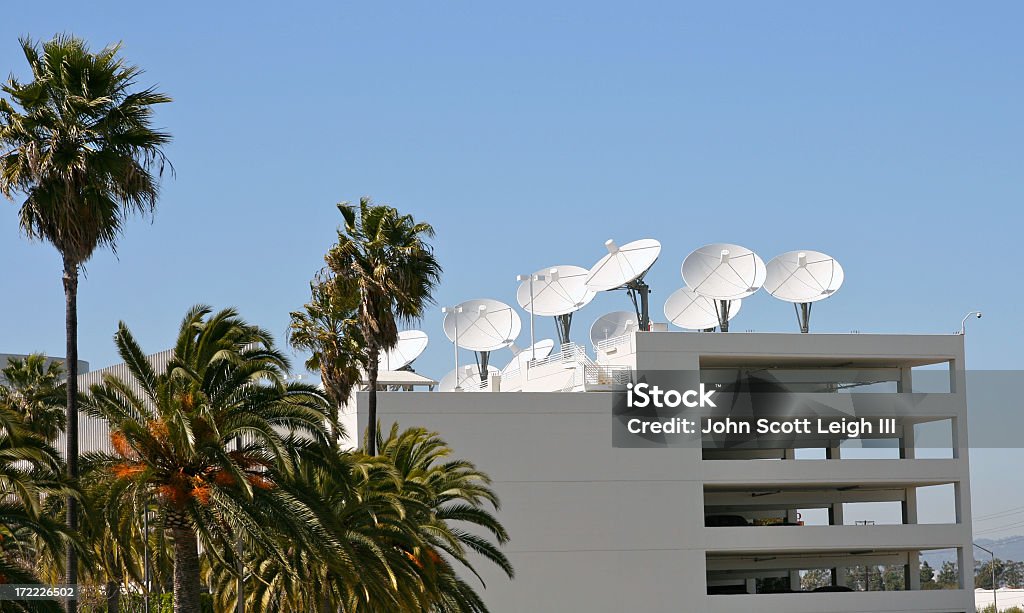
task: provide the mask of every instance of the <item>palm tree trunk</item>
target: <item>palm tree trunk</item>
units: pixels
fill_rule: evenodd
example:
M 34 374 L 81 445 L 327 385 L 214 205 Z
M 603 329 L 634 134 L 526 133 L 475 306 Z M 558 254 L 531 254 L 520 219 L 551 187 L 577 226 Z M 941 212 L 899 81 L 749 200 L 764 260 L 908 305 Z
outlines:
M 78 390 L 77 296 L 78 282 L 78 266 L 65 257 L 63 280 L 66 303 L 66 348 L 65 365 L 67 374 L 66 389 L 66 441 L 65 456 L 68 476 L 73 483 L 78 481 L 78 408 L 77 404 Z M 67 584 L 77 584 L 77 555 L 70 543 L 66 549 L 66 570 L 65 580 Z M 69 495 L 66 500 L 66 524 L 71 534 L 76 534 L 78 530 L 78 515 L 77 500 Z M 77 613 L 77 600 L 70 598 L 65 601 L 65 613 Z
M 105 587 L 106 613 L 120 613 L 120 604 L 121 582 L 118 580 L 112 580 L 107 582 Z
M 173 539 L 174 557 L 174 613 L 200 613 L 200 573 L 197 538 L 195 533 L 191 528 L 176 527 L 171 529 Z
M 367 366 L 369 385 L 367 439 L 367 453 L 372 456 L 376 455 L 377 423 L 377 390 L 379 350 L 374 342 L 368 348 L 368 362 Z

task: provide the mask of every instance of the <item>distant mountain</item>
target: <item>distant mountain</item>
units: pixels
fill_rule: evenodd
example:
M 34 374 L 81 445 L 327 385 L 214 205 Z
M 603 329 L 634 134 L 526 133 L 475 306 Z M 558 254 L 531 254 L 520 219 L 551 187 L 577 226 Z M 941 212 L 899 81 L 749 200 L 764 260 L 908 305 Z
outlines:
M 1016 535 L 997 539 L 977 539 L 976 543 L 995 552 L 997 558 L 1003 560 L 1024 561 L 1024 535 Z M 937 572 L 944 561 L 956 561 L 955 551 L 947 550 L 922 553 L 921 559 L 928 562 Z M 976 560 L 983 561 L 988 559 L 990 555 L 975 548 L 974 555 Z

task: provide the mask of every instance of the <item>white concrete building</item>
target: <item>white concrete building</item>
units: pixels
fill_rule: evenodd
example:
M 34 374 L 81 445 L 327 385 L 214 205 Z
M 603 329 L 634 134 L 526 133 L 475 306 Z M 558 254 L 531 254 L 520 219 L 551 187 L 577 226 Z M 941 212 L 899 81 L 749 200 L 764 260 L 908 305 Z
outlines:
M 825 613 L 906 612 L 963 613 L 975 610 L 963 344 L 963 336 L 637 332 L 601 343 L 593 360 L 580 348 L 568 347 L 524 372 L 492 380 L 487 392 L 380 392 L 378 410 L 385 429 L 392 421 L 434 429 L 454 447 L 457 457 L 468 458 L 492 476 L 503 504 L 499 515 L 513 538 L 506 550 L 518 573 L 512 582 L 481 563 L 487 586 L 483 598 L 497 613 L 552 612 Z M 613 415 L 609 384 L 642 370 L 700 371 L 701 381 L 714 382 L 749 371 L 769 372 L 775 381 L 826 406 L 844 407 L 853 396 L 886 387 L 908 401 L 888 448 L 870 460 L 836 443 L 812 449 L 721 450 L 692 448 L 617 448 L 612 445 Z M 871 565 L 903 570 L 905 591 L 800 592 L 801 573 L 813 570 L 839 584 Z M 953 549 L 960 568 L 959 590 L 921 590 L 918 564 L 921 551 Z M 918 493 L 933 486 L 952 491 L 945 523 L 918 523 Z M 947 425 L 951 442 L 946 452 L 919 459 L 914 432 L 930 423 Z M 914 368 L 948 367 L 948 393 L 920 394 L 914 388 Z M 852 510 L 865 503 L 881 503 L 897 510 L 890 525 L 855 525 Z M 365 392 L 358 399 L 359 432 L 365 431 Z M 577 391 L 510 393 L 505 391 L 534 389 Z

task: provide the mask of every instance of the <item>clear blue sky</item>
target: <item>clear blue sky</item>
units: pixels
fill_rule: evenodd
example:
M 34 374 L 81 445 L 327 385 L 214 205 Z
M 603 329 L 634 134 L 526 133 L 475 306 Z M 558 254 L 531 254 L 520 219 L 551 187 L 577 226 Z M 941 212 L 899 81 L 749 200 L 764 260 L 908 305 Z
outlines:
M 339 219 L 333 203 L 369 195 L 433 223 L 445 275 L 440 304 L 486 296 L 514 302 L 515 275 L 562 262 L 590 266 L 603 252 L 604 239 L 658 238 L 665 248 L 650 277 L 655 313 L 680 282 L 678 264 L 690 250 L 714 240 L 744 244 L 766 257 L 797 248 L 824 250 L 842 260 L 848 280 L 836 297 L 814 309 L 816 331 L 949 333 L 970 308 L 986 311 L 966 337 L 970 368 L 1022 368 L 1020 307 L 1024 288 L 1013 273 L 1020 267 L 1024 86 L 1024 5 L 1012 2 L 684 3 L 536 2 L 275 3 L 272 9 L 239 2 L 104 2 L 24 2 L 0 24 L 0 73 L 27 74 L 16 38 L 70 31 L 100 45 L 121 39 L 126 57 L 147 69 L 143 84 L 156 84 L 176 99 L 157 118 L 176 138 L 169 150 L 177 178 L 167 181 L 156 220 L 130 222 L 117 256 L 100 252 L 89 265 L 80 294 L 81 355 L 97 368 L 117 361 L 110 337 L 123 318 L 150 351 L 168 347 L 184 310 L 196 302 L 239 307 L 244 316 L 283 336 L 289 312 L 302 304 Z M 0 351 L 63 353 L 63 308 L 59 260 L 50 245 L 30 244 L 18 235 L 15 205 L 0 202 Z M 1024 504 L 1024 494 L 1009 492 L 988 475 L 1003 474 L 993 451 L 974 454 L 976 515 Z M 760 294 L 748 301 L 733 329 L 793 330 L 791 307 Z M 418 370 L 439 377 L 452 366 L 437 312 L 422 324 L 432 340 Z M 576 319 L 575 336 L 582 341 L 593 318 L 629 304 L 622 295 L 602 295 Z M 544 320 L 540 332 L 553 337 L 553 327 Z

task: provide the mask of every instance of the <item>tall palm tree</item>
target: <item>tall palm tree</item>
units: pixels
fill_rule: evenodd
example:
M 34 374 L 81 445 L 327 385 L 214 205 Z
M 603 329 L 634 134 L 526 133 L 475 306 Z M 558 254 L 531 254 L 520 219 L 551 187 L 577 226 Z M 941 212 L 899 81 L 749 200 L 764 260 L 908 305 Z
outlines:
M 337 445 L 339 438 L 345 435 L 339 423 L 339 410 L 348 403 L 352 390 L 359 384 L 365 365 L 365 359 L 363 338 L 356 317 L 357 297 L 330 291 L 330 282 L 310 284 L 311 299 L 302 310 L 291 312 L 288 334 L 288 342 L 293 348 L 310 352 L 310 356 L 304 364 L 309 371 L 319 371 L 325 394 L 330 401 L 333 409 L 329 422 L 331 427 L 330 438 L 332 445 Z
M 136 213 L 152 213 L 159 195 L 158 179 L 167 164 L 163 151 L 171 136 L 152 127 L 153 107 L 172 99 L 152 88 L 138 89 L 135 83 L 143 71 L 120 58 L 120 45 L 112 45 L 93 53 L 83 39 L 61 34 L 41 45 L 27 38 L 20 41 L 33 78 L 25 83 L 12 77 L 1 89 L 11 99 L 0 98 L 0 193 L 10 199 L 22 197 L 19 214 L 21 229 L 29 238 L 47 241 L 59 251 L 63 262 L 63 283 L 66 303 L 67 425 L 67 471 L 72 480 L 78 477 L 77 332 L 77 289 L 80 269 L 99 247 L 115 248 L 126 218 Z M 67 582 L 76 583 L 77 565 L 73 549 L 67 549 Z M 68 529 L 77 530 L 76 500 L 68 498 Z M 68 601 L 68 611 L 75 611 L 75 601 Z
M 301 539 L 308 512 L 278 485 L 276 476 L 294 473 L 291 448 L 312 442 L 325 445 L 326 398 L 313 386 L 285 382 L 288 360 L 274 348 L 269 333 L 243 322 L 231 308 L 213 314 L 207 306 L 192 308 L 182 322 L 172 359 L 162 372 L 154 370 L 127 327 L 122 322 L 114 341 L 133 378 L 130 382 L 107 374 L 102 383 L 91 387 L 85 403 L 88 413 L 109 422 L 113 452 L 85 455 L 86 468 L 108 476 L 107 514 L 116 514 L 119 508 L 142 508 L 154 501 L 158 510 L 155 522 L 172 536 L 174 557 L 174 613 L 198 613 L 200 604 L 200 540 L 206 555 L 216 558 L 238 546 L 262 550 L 270 559 L 287 560 L 280 541 L 269 533 L 295 527 L 294 538 Z
M 442 270 L 427 239 L 433 237 L 435 231 L 429 224 L 417 221 L 410 215 L 402 215 L 393 207 L 373 204 L 369 198 L 362 197 L 357 208 L 344 202 L 337 205 L 345 222 L 338 232 L 338 241 L 325 256 L 327 276 L 331 279 L 331 290 L 343 295 L 358 296 L 357 320 L 365 342 L 366 367 L 369 386 L 368 421 L 366 444 L 369 455 L 375 455 L 377 439 L 377 393 L 378 365 L 380 353 L 394 347 L 398 339 L 398 323 L 418 320 L 433 301 L 432 293 L 440 279 Z

